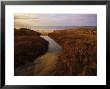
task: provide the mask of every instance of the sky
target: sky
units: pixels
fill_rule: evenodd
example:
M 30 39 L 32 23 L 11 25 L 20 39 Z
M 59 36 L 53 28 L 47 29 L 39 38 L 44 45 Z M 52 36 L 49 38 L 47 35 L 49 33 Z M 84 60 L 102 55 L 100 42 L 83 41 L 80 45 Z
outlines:
M 38 14 L 26 13 L 28 14 L 24 13 L 26 14 L 21 13 L 17 13 L 15 14 L 14 15 L 14 23 L 15 27 L 21 27 L 25 26 L 23 27 L 28 26 L 32 27 L 35 26 L 97 26 L 97 15 L 95 14 Z

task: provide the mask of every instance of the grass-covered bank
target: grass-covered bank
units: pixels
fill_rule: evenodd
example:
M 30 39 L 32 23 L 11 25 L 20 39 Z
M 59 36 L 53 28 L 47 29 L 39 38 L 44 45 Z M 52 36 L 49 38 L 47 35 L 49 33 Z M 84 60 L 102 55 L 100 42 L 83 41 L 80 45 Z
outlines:
M 47 41 L 40 37 L 41 34 L 32 30 L 24 28 L 20 28 L 22 29 L 14 29 L 14 66 L 16 71 L 16 68 L 24 65 L 27 63 L 33 62 L 36 58 L 42 55 L 47 52 L 48 48 L 48 44 L 49 44 Z
M 79 28 L 77 29 L 57 30 L 52 33 L 51 33 L 48 35 L 62 46 L 63 50 L 62 54 L 60 55 L 58 61 L 59 61 L 57 65 L 57 70 L 56 68 L 57 72 L 56 75 L 77 75 L 81 76 L 82 74 L 82 76 L 89 75 L 97 75 L 97 35 L 96 28 Z

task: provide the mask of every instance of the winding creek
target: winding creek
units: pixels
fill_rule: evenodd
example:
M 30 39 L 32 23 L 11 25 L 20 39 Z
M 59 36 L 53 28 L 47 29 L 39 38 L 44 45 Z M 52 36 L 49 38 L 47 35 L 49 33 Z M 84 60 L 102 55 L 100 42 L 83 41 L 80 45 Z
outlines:
M 42 75 L 47 76 L 51 76 L 55 74 L 55 70 L 57 66 L 56 65 L 58 62 L 58 57 L 60 54 L 61 51 L 62 53 L 62 49 L 60 45 L 58 44 L 52 39 L 48 36 L 40 36 L 49 42 L 48 51 L 43 55 L 35 59 L 36 60 L 32 63 L 27 64 L 18 68 L 16 71 L 17 75 L 20 76 L 18 75 L 26 76 L 30 75 L 29 76 L 31 75 L 32 76 L 44 76 Z
M 40 36 L 49 42 L 49 45 L 48 52 L 43 55 L 35 60 L 34 63 L 36 64 L 34 68 L 34 72 L 33 70 L 34 74 L 35 75 L 54 75 L 55 70 L 56 66 L 56 65 L 58 61 L 57 62 L 58 56 L 59 54 L 62 50 L 61 46 L 54 41 L 54 40 L 47 36 Z
M 51 38 L 48 36 L 40 36 L 49 42 L 49 45 L 48 52 L 55 53 L 60 53 L 62 50 L 61 46 L 57 43 Z

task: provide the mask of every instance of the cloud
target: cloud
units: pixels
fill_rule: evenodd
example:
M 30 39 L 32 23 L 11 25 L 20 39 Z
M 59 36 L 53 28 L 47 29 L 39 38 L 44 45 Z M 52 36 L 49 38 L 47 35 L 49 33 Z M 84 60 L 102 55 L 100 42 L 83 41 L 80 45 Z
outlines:
M 19 26 L 17 25 L 22 26 L 22 25 L 29 26 L 96 26 L 97 24 L 97 15 L 95 14 L 37 14 L 33 13 L 35 14 L 29 13 L 30 14 L 26 13 L 24 14 L 22 13 L 16 13 L 14 16 L 14 20 L 15 26 Z
M 35 14 L 28 14 L 24 13 L 26 14 L 22 13 L 18 13 L 14 14 L 14 19 L 40 19 L 36 17 L 38 16 Z

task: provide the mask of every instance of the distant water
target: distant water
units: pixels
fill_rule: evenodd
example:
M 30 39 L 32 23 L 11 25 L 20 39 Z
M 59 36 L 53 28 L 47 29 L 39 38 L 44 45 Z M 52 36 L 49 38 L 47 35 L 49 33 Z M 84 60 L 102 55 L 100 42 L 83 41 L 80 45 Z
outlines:
M 60 30 L 69 29 L 82 28 L 96 28 L 96 26 L 33 26 L 35 27 L 30 27 L 30 29 L 37 30 L 46 30 L 44 29 L 51 30 Z

